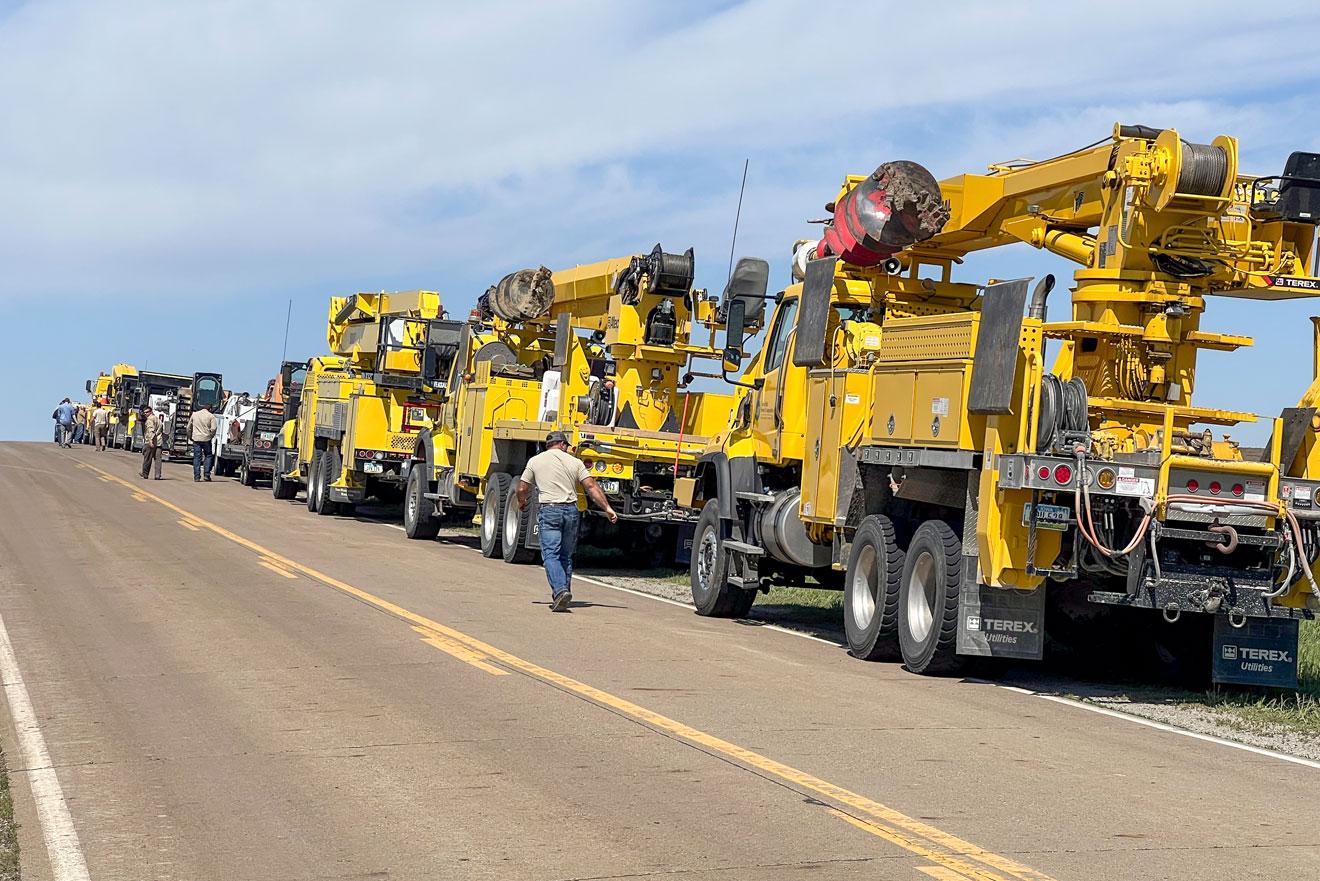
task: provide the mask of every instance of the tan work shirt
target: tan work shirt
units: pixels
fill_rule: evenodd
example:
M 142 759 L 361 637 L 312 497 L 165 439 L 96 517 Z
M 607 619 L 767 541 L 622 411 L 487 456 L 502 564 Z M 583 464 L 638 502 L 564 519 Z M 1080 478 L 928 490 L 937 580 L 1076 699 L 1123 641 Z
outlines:
M 104 407 L 99 407 L 92 411 L 92 423 L 94 427 L 104 427 L 109 425 L 110 411 Z
M 540 504 L 575 503 L 577 499 L 577 485 L 591 476 L 579 458 L 561 449 L 550 449 L 533 456 L 529 461 L 520 479 L 538 489 L 538 500 Z
M 157 414 L 153 411 L 147 417 L 143 427 L 144 445 L 157 447 L 162 446 L 164 442 L 164 429 L 162 421 Z
M 207 442 L 213 440 L 217 432 L 217 421 L 214 414 L 206 410 L 197 410 L 190 415 L 188 423 L 189 434 L 192 441 L 197 442 Z

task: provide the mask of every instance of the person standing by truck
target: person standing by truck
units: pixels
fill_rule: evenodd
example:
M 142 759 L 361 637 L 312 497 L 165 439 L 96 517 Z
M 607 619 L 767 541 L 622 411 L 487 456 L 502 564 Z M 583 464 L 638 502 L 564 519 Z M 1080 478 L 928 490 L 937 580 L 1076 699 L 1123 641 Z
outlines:
M 213 443 L 217 430 L 217 421 L 209 405 L 202 405 L 191 414 L 188 421 L 188 433 L 193 446 L 193 460 L 194 482 L 204 481 L 211 482 L 214 463 Z
M 71 440 L 76 411 L 70 400 L 66 396 L 51 415 L 57 425 L 57 443 L 66 448 L 71 447 Z
M 611 523 L 617 522 L 618 516 L 581 461 L 569 451 L 568 437 L 563 431 L 551 431 L 545 440 L 546 449 L 529 460 L 518 484 L 517 501 L 520 510 L 525 509 L 531 488 L 535 486 L 538 491 L 538 511 L 537 518 L 543 563 L 552 593 L 551 611 L 567 611 L 572 598 L 571 583 L 580 516 L 577 505 L 577 486 L 581 484 L 587 496 L 599 506 Z
M 97 451 L 105 451 L 110 421 L 110 410 L 106 401 L 102 399 L 97 401 L 91 417 L 93 432 Z
M 139 419 L 143 427 L 142 435 L 143 441 L 143 459 L 141 478 L 148 479 L 154 466 L 154 479 L 161 480 L 161 475 L 165 437 L 164 425 L 159 415 L 145 405 L 140 408 Z

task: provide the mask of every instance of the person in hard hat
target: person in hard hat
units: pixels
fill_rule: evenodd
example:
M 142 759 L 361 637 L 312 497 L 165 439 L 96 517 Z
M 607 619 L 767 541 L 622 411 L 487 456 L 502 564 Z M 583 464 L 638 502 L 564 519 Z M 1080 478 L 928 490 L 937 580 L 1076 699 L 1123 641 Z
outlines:
M 517 502 L 520 510 L 525 509 L 530 491 L 534 486 L 538 492 L 538 508 L 537 519 L 543 563 L 551 591 L 551 611 L 567 611 L 572 598 L 571 583 L 580 516 L 577 505 L 577 488 L 580 484 L 588 497 L 602 510 L 612 524 L 619 519 L 604 493 L 590 476 L 582 461 L 570 452 L 567 434 L 561 431 L 551 431 L 545 441 L 546 449 L 529 460 L 517 487 Z
M 140 477 L 148 480 L 154 466 L 154 479 L 160 480 L 164 454 L 162 448 L 165 441 L 164 423 L 158 414 L 153 411 L 150 406 L 144 405 L 139 410 L 139 422 L 142 426 L 143 450 L 143 462 Z

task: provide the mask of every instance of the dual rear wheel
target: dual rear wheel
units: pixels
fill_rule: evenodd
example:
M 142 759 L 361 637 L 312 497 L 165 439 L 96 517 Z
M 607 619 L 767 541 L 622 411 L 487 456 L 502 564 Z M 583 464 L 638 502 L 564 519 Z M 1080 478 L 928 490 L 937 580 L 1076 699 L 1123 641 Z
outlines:
M 961 658 L 955 653 L 962 565 L 961 542 L 954 530 L 942 520 L 928 520 L 918 526 L 905 552 L 898 547 L 892 522 L 881 514 L 866 517 L 855 534 L 845 581 L 844 623 L 850 652 L 863 660 L 901 660 L 912 672 L 934 674 L 954 672 L 961 664 Z

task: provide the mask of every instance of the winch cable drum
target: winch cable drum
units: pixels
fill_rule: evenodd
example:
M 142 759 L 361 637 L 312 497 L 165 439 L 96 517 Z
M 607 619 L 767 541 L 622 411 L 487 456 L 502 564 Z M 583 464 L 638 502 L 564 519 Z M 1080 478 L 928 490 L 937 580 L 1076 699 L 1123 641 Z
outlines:
M 1202 196 L 1218 196 L 1223 190 L 1227 178 L 1229 161 L 1227 150 L 1217 145 L 1196 144 L 1183 141 L 1177 188 L 1179 194 Z
M 614 289 L 620 296 L 625 304 L 634 305 L 639 301 L 642 291 L 640 284 L 643 277 L 647 279 L 644 293 L 672 297 L 685 297 L 690 293 L 694 279 L 695 268 L 694 252 L 691 247 L 681 254 L 665 252 L 658 243 L 649 255 L 634 257 L 628 267 L 621 272 L 615 280 Z
M 506 275 L 495 285 L 491 286 L 478 302 L 483 314 L 492 314 L 510 322 L 521 322 L 535 319 L 547 314 L 554 299 L 554 286 L 551 280 L 551 271 L 543 266 L 537 269 L 524 269 Z
M 1065 382 L 1057 375 L 1049 373 L 1042 376 L 1038 422 L 1036 452 L 1047 453 L 1058 443 L 1063 442 L 1065 433 L 1085 433 L 1089 426 L 1089 416 L 1085 383 L 1079 376 Z

